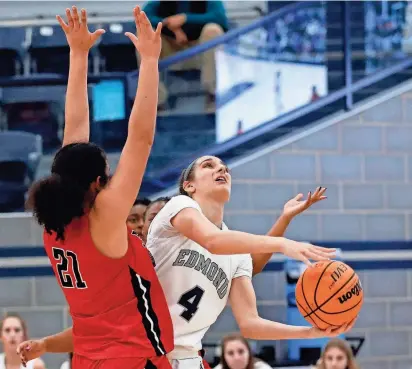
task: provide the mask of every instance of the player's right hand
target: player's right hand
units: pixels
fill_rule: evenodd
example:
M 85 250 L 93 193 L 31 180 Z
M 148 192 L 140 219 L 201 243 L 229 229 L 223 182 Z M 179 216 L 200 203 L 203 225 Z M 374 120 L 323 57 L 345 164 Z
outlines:
M 322 330 L 318 328 L 314 327 L 312 327 L 309 331 L 309 338 L 318 338 L 331 337 L 335 337 L 345 333 L 351 330 L 353 327 L 357 319 L 357 317 L 350 322 L 345 324 L 340 327 L 334 328 L 329 328 L 325 330 Z
M 309 259 L 317 261 L 332 259 L 336 256 L 336 249 L 322 247 L 313 245 L 309 243 L 295 241 L 284 238 L 281 252 L 286 256 L 303 262 L 308 266 L 312 265 Z
M 156 30 L 154 31 L 150 22 L 145 13 L 141 11 L 139 6 L 136 6 L 133 10 L 134 17 L 138 36 L 134 35 L 133 33 L 127 32 L 125 34 L 132 42 L 136 48 L 139 53 L 142 60 L 148 58 L 159 59 L 161 50 L 161 35 L 162 23 L 158 23 Z
M 17 348 L 17 353 L 20 357 L 23 366 L 26 367 L 27 362 L 34 359 L 38 358 L 43 355 L 46 351 L 46 347 L 45 342 L 42 338 L 38 340 L 30 340 L 22 342 Z
M 81 9 L 81 19 L 79 18 L 79 14 L 77 9 L 74 5 L 71 11 L 68 7 L 66 10 L 67 24 L 58 14 L 56 17 L 66 36 L 69 46 L 72 51 L 77 51 L 88 52 L 89 50 L 100 36 L 105 33 L 105 30 L 99 29 L 92 33 L 88 31 L 87 20 L 87 13 L 85 9 Z

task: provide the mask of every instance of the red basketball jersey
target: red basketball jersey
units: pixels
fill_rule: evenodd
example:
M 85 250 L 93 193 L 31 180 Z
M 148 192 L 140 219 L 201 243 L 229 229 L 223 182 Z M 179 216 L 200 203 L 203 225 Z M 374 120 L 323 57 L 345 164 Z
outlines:
M 90 234 L 88 215 L 75 220 L 65 229 L 65 241 L 56 241 L 54 232 L 51 236 L 44 231 L 44 245 L 57 279 L 63 291 L 70 308 L 73 324 L 74 345 L 76 354 L 97 360 L 120 357 L 150 357 L 163 355 L 173 350 L 173 333 L 172 322 L 165 297 L 154 268 L 149 252 L 143 245 L 140 239 L 129 231 L 127 255 L 119 259 L 113 259 L 105 256 L 95 247 Z

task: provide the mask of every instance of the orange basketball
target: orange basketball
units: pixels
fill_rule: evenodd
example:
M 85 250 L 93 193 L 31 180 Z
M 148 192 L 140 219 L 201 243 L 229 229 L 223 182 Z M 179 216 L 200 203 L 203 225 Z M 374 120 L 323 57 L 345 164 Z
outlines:
M 363 292 L 360 280 L 354 270 L 344 263 L 340 261 L 327 260 L 318 262 L 311 267 L 306 269 L 297 282 L 295 293 L 297 306 L 303 317 L 312 325 L 321 329 L 325 329 L 331 326 L 338 327 L 353 320 L 358 314 L 363 303 Z

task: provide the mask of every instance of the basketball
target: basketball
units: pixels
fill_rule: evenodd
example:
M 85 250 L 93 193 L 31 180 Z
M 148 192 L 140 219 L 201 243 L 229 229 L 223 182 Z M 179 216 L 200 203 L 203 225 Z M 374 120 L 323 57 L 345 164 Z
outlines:
M 363 292 L 360 279 L 353 269 L 341 261 L 326 260 L 318 262 L 311 267 L 306 269 L 297 282 L 295 293 L 297 307 L 304 318 L 312 325 L 320 329 L 334 328 L 350 322 L 358 315 L 363 303 Z

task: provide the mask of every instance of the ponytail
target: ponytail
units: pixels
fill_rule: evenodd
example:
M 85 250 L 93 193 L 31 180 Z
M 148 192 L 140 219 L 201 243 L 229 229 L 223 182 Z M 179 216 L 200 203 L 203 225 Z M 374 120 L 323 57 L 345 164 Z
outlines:
M 56 233 L 56 240 L 64 240 L 64 233 L 65 227 L 71 223 L 73 219 L 84 215 L 84 201 L 89 188 L 83 188 L 74 181 L 69 178 L 58 175 L 60 174 L 53 173 L 53 174 L 35 183 L 30 189 L 27 204 L 29 209 L 33 210 L 33 214 L 40 225 L 44 226 L 45 230 L 48 234 Z

